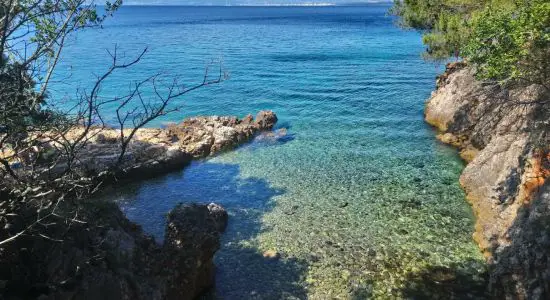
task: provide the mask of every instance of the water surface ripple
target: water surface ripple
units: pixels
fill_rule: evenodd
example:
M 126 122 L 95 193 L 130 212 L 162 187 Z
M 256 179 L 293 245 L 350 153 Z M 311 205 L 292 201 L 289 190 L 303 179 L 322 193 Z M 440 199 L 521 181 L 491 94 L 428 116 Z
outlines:
M 279 128 L 286 127 L 289 135 L 281 140 L 258 140 L 237 150 L 206 161 L 194 163 L 186 170 L 116 190 L 115 197 L 129 218 L 142 225 L 146 231 L 162 239 L 165 213 L 178 202 L 216 202 L 227 208 L 230 214 L 230 223 L 216 260 L 218 272 L 215 296 L 225 299 L 353 299 L 425 296 L 430 282 L 421 282 L 423 272 L 438 270 L 445 276 L 459 271 L 476 278 L 483 269 L 482 259 L 472 239 L 473 216 L 457 180 L 463 165 L 453 150 L 436 142 L 433 131 L 423 122 L 423 103 L 434 87 L 434 78 L 442 67 L 424 62 L 419 53 L 424 50 L 418 33 L 396 29 L 385 4 L 361 7 L 272 8 L 252 7 L 125 7 L 101 29 L 82 32 L 70 42 L 57 76 L 75 84 L 55 84 L 53 94 L 73 98 L 75 88 L 89 86 L 94 76 L 107 67 L 106 48 L 112 48 L 115 40 L 126 55 L 136 54 L 137 50 L 148 45 L 150 52 L 136 68 L 115 75 L 103 89 L 103 96 L 114 96 L 128 87 L 128 81 L 142 79 L 160 70 L 193 83 L 201 80 L 204 67 L 208 60 L 222 58 L 232 78 L 224 83 L 197 91 L 181 99 L 184 110 L 156 123 L 181 120 L 185 116 L 208 114 L 243 115 L 263 109 L 273 109 L 280 118 Z M 278 251 L 282 257 L 278 260 L 266 260 L 261 254 L 268 250 Z

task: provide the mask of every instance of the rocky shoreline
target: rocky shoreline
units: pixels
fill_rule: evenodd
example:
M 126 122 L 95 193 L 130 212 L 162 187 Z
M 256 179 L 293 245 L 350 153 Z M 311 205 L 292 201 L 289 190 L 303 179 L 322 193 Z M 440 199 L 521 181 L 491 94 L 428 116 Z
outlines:
M 188 118 L 179 123 L 172 123 L 159 128 L 142 128 L 137 130 L 121 159 L 118 168 L 117 179 L 135 179 L 141 177 L 149 177 L 165 173 L 175 169 L 180 169 L 195 159 L 206 158 L 237 147 L 250 140 L 258 133 L 271 130 L 277 121 L 276 115 L 271 111 L 259 111 L 254 119 L 251 114 L 242 119 L 228 116 L 201 116 Z M 92 128 L 87 136 L 89 142 L 79 152 L 78 167 L 88 174 L 101 174 L 119 162 L 120 154 L 120 141 L 121 132 L 117 128 Z M 75 128 L 67 135 L 69 139 L 79 136 L 84 128 Z M 55 138 L 44 142 L 45 146 L 49 144 L 52 149 L 56 148 Z M 124 133 L 127 137 L 132 129 L 125 129 Z M 58 168 L 63 169 L 64 165 L 59 163 Z M 39 152 L 47 152 L 46 149 Z
M 60 236 L 62 240 L 26 235 L 0 247 L 0 299 L 194 299 L 213 285 L 215 271 L 213 256 L 220 246 L 220 238 L 227 225 L 228 215 L 222 207 L 213 203 L 206 205 L 179 205 L 169 212 L 165 229 L 165 239 L 162 245 L 158 244 L 137 225 L 128 220 L 115 203 L 93 200 L 63 201 L 59 210 L 75 213 L 74 222 L 49 224 L 46 233 L 51 236 Z M 130 180 L 162 174 L 183 167 L 192 160 L 208 157 L 234 148 L 250 140 L 258 133 L 271 130 L 277 121 L 276 115 L 270 111 L 260 111 L 255 118 L 250 115 L 241 120 L 235 117 L 191 117 L 178 124 L 171 124 L 160 129 L 139 129 L 124 155 L 120 172 L 116 173 L 115 180 Z M 120 132 L 115 129 L 95 128 L 89 134 L 89 142 L 80 152 L 78 168 L 97 177 L 118 161 L 120 146 L 119 140 Z M 5 230 L 18 232 L 17 223 L 8 225 L 1 223 Z M 50 143 L 56 143 L 54 139 L 44 142 L 45 147 Z M 48 153 L 48 149 L 39 149 L 41 153 Z M 82 129 L 73 129 L 75 136 Z
M 476 222 L 474 238 L 487 258 L 490 268 L 490 291 L 496 299 L 550 299 L 550 105 L 550 96 L 544 87 L 534 84 L 526 87 L 506 89 L 495 83 L 483 83 L 475 79 L 474 70 L 462 62 L 448 65 L 445 73 L 438 78 L 436 90 L 426 104 L 425 113 L 426 121 L 437 128 L 439 139 L 458 148 L 462 158 L 468 163 L 459 180 L 476 215 Z

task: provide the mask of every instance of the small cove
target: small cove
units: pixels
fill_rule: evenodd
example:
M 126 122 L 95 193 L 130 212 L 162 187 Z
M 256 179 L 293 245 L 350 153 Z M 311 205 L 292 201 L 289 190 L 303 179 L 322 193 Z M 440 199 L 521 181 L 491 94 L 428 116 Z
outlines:
M 477 280 L 484 268 L 483 259 L 471 237 L 474 218 L 457 181 L 463 165 L 454 150 L 436 141 L 434 132 L 423 120 L 423 103 L 434 87 L 435 77 L 443 68 L 421 60 L 420 53 L 423 49 L 419 33 L 397 29 L 392 17 L 386 16 L 388 5 L 371 5 L 361 7 L 273 8 L 249 7 L 125 7 L 101 29 L 83 32 L 68 46 L 59 76 L 70 74 L 78 86 L 88 86 L 91 72 L 100 72 L 108 59 L 104 50 L 113 46 L 102 41 L 117 40 L 123 49 L 137 49 L 148 46 L 152 52 L 137 67 L 115 77 L 104 90 L 105 97 L 118 94 L 128 80 L 138 80 L 156 70 L 166 70 L 191 81 L 200 80 L 206 62 L 213 58 L 222 58 L 232 78 L 224 83 L 200 90 L 183 98 L 183 113 L 173 114 L 152 126 L 194 115 L 244 115 L 271 108 L 279 115 L 278 128 L 287 128 L 288 135 L 281 140 L 258 139 L 236 150 L 205 161 L 196 162 L 184 170 L 146 181 L 118 188 L 107 196 L 119 202 L 127 216 L 161 240 L 165 215 L 175 204 L 182 202 L 219 203 L 229 211 L 230 223 L 216 258 L 218 269 L 215 296 L 225 299 L 325 299 L 329 298 L 350 299 L 405 297 L 414 294 L 423 283 L 415 283 L 418 274 L 433 269 L 463 273 Z M 53 94 L 70 96 L 75 86 L 54 86 Z M 267 260 L 261 254 L 273 249 L 283 256 L 278 260 Z

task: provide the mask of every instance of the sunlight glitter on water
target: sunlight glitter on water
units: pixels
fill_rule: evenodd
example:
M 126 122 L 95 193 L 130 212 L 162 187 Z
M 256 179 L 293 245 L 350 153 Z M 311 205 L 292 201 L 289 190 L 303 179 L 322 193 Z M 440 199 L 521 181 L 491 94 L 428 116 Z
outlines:
M 80 33 L 77 42 L 67 49 L 64 67 L 73 66 L 75 81 L 85 85 L 90 73 L 104 65 L 104 49 L 111 46 L 108 42 L 119 38 L 121 47 L 133 49 L 149 45 L 152 53 L 135 70 L 119 75 L 103 90 L 107 95 L 116 94 L 127 80 L 141 78 L 156 69 L 169 70 L 192 79 L 201 78 L 204 62 L 221 55 L 232 77 L 229 81 L 194 93 L 182 99 L 185 114 L 173 115 L 158 122 L 181 120 L 184 116 L 204 114 L 243 115 L 271 108 L 279 115 L 278 128 L 286 128 L 289 135 L 278 141 L 258 140 L 237 150 L 206 161 L 195 163 L 185 170 L 119 189 L 116 198 L 129 218 L 160 239 L 163 234 L 165 215 L 177 202 L 219 203 L 229 210 L 230 223 L 216 258 L 218 269 L 215 296 L 225 299 L 304 299 L 427 298 L 432 293 L 449 293 L 446 286 L 432 284 L 467 277 L 469 286 L 483 281 L 483 259 L 472 239 L 473 215 L 457 182 L 463 165 L 454 150 L 437 142 L 433 130 L 423 122 L 423 103 L 434 87 L 435 77 L 442 67 L 423 62 L 419 54 L 423 49 L 419 33 L 399 30 L 386 14 L 387 4 L 361 7 L 275 8 L 136 7 L 123 9 L 103 30 Z M 281 256 L 276 260 L 263 258 L 264 251 L 275 251 Z M 57 87 L 59 93 L 70 93 L 74 87 Z M 84 60 L 81 53 L 89 54 Z

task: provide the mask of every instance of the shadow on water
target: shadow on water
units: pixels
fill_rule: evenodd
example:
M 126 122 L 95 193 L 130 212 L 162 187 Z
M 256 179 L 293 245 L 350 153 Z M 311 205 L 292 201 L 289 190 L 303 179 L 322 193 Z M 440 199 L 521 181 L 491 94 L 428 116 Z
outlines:
M 484 263 L 476 260 L 467 260 L 459 264 L 454 264 L 450 266 L 429 266 L 417 272 L 412 272 L 407 274 L 402 288 L 399 290 L 392 290 L 392 294 L 399 294 L 399 298 L 415 300 L 486 300 L 491 299 L 488 290 L 489 277 Z M 372 288 L 374 281 L 360 288 L 354 289 L 351 295 L 351 300 L 363 300 L 373 298 L 373 292 Z
M 273 198 L 284 193 L 284 190 L 271 187 L 267 181 L 261 178 L 241 178 L 239 165 L 202 162 L 192 164 L 182 172 L 173 173 L 159 178 L 132 185 L 122 196 L 121 206 L 131 220 L 142 225 L 146 231 L 154 234 L 158 239 L 162 239 L 165 215 L 176 203 L 206 203 L 215 202 L 226 208 L 230 216 L 228 227 L 222 238 L 222 245 L 215 258 L 217 269 L 216 288 L 201 299 L 280 299 L 306 299 L 306 292 L 303 283 L 307 265 L 305 261 L 287 257 L 275 259 L 264 258 L 263 254 L 254 245 L 254 238 L 263 231 L 262 224 L 262 216 L 273 209 L 275 202 Z
M 431 266 L 418 272 L 408 274 L 406 283 L 402 291 L 404 297 L 408 299 L 443 299 L 447 300 L 470 299 L 490 299 L 487 289 L 488 283 L 488 277 L 486 272 L 479 273 L 474 270 L 476 266 L 480 265 L 480 261 L 467 261 L 460 264 L 453 265 L 449 267 L 437 266 Z
M 301 260 L 293 258 L 271 259 L 265 258 L 254 249 L 235 246 L 224 247 L 217 255 L 216 260 L 217 272 L 216 289 L 202 299 L 307 299 L 306 289 L 302 284 L 305 279 L 305 273 L 307 270 L 307 266 L 305 262 Z

